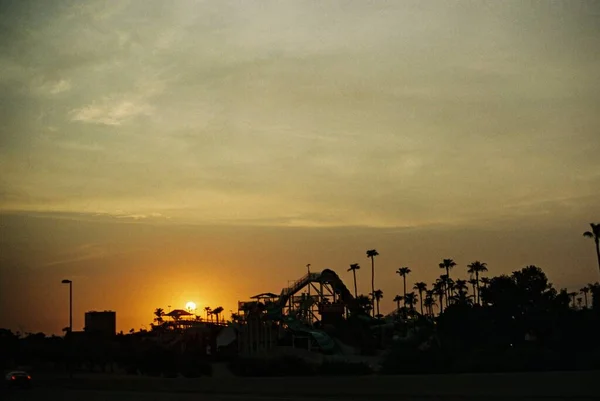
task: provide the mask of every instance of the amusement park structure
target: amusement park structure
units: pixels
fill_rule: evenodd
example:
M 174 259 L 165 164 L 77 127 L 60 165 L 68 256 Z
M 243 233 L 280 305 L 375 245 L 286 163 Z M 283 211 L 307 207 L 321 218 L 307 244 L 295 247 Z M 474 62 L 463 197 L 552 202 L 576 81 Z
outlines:
M 236 325 L 238 332 L 238 349 L 241 354 L 250 354 L 270 349 L 291 335 L 291 345 L 295 347 L 299 343 L 308 348 L 328 353 L 335 353 L 338 346 L 331 334 L 351 320 L 370 323 L 372 319 L 363 309 L 335 272 L 329 269 L 319 272 L 310 272 L 281 290 L 280 294 L 265 293 L 254 296 L 251 301 L 242 301 L 238 303 L 238 321 Z

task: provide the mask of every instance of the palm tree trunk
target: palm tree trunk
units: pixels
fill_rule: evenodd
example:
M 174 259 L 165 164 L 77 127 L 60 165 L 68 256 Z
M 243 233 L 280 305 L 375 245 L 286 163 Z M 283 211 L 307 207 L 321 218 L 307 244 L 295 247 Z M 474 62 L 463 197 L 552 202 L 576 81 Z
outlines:
M 441 294 L 439 295 L 440 301 L 440 316 L 443 311 L 443 300 L 444 296 Z
M 420 305 L 421 315 L 423 315 L 423 306 L 422 291 L 419 291 L 419 295 Z
M 373 306 L 373 318 L 375 314 L 375 288 L 374 282 L 375 278 L 374 261 L 374 256 L 371 256 L 372 268 L 372 294 L 373 300 L 372 298 Z
M 376 300 L 377 308 L 377 315 L 380 315 L 380 304 L 379 299 Z
M 584 293 L 585 305 L 586 309 L 588 309 L 588 300 L 587 293 Z
M 397 302 L 397 309 L 399 312 L 400 306 L 400 301 L 399 300 L 395 301 Z
M 356 275 L 356 271 L 357 270 L 353 269 L 354 285 L 355 294 L 355 298 L 357 298 L 357 288 Z
M 446 284 L 446 303 L 448 306 L 448 299 L 451 294 L 450 293 L 450 289 L 448 285 Z M 450 280 L 449 271 L 449 267 L 447 266 L 446 267 L 447 277 L 448 283 Z
M 598 266 L 600 272 L 600 240 L 599 238 L 595 238 L 596 252 L 597 254 Z
M 480 303 L 480 292 L 479 279 L 478 272 L 477 270 L 475 271 L 476 277 L 476 284 L 477 288 L 476 301 L 479 305 Z

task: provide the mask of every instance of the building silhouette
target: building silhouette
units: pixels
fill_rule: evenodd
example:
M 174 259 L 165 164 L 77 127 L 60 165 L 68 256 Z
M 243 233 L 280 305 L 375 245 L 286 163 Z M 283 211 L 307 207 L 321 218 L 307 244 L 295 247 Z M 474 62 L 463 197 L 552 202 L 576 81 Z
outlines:
M 90 311 L 85 313 L 85 332 L 96 335 L 109 336 L 114 336 L 116 333 L 116 311 Z

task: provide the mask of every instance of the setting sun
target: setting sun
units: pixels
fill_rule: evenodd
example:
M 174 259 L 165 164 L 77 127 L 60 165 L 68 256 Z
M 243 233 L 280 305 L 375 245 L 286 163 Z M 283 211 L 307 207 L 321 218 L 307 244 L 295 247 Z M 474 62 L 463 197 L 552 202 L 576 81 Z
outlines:
M 188 302 L 187 302 L 185 307 L 186 309 L 187 310 L 191 312 L 196 310 L 196 304 L 194 302 L 190 301 Z

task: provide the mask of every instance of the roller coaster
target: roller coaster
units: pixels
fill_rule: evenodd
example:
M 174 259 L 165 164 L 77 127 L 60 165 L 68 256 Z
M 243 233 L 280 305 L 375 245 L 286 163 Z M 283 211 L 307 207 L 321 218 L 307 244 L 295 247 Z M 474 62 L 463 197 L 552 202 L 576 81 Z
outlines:
M 365 322 L 370 322 L 371 318 L 363 309 L 339 277 L 333 270 L 326 269 L 319 273 L 315 272 L 309 273 L 282 289 L 279 295 L 271 293 L 265 293 L 254 296 L 251 301 L 238 303 L 240 322 L 250 325 L 258 323 L 262 326 L 275 324 L 279 328 L 285 328 L 297 336 L 305 336 L 323 352 L 336 352 L 336 342 L 326 332 L 325 328 L 335 326 L 348 317 L 360 319 Z M 252 349 L 269 344 L 273 344 L 272 340 L 263 340 L 265 329 L 252 329 L 247 332 L 256 333 L 250 341 L 260 343 L 251 346 Z M 272 329 L 268 329 L 268 337 L 273 338 Z M 282 335 L 280 330 L 278 336 Z

